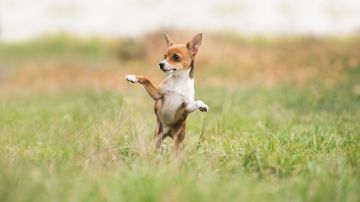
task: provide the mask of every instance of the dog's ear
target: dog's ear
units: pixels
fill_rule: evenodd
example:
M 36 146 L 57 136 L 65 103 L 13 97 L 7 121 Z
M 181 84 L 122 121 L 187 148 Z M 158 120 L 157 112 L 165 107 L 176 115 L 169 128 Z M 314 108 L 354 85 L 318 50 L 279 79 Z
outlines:
M 169 47 L 175 44 L 172 39 L 168 36 L 168 34 L 164 32 L 164 36 L 165 40 L 167 46 Z
M 198 34 L 194 36 L 192 40 L 187 43 L 186 42 L 186 46 L 189 50 L 192 55 L 195 56 L 201 44 L 202 38 L 202 33 L 198 33 Z

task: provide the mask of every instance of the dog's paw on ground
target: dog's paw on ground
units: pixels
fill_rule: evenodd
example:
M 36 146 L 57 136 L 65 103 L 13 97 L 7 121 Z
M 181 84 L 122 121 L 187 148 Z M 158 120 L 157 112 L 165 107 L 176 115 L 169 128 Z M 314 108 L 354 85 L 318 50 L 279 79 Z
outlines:
M 125 77 L 127 81 L 134 83 L 138 82 L 138 80 L 135 75 L 128 75 Z

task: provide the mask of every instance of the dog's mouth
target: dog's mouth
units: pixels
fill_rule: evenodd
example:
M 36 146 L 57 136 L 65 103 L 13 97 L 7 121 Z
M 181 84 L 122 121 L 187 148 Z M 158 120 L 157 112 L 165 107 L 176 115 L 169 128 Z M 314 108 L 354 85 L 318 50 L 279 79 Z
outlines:
M 171 73 L 177 70 L 178 69 L 172 68 L 170 69 L 160 69 L 164 72 L 167 73 Z

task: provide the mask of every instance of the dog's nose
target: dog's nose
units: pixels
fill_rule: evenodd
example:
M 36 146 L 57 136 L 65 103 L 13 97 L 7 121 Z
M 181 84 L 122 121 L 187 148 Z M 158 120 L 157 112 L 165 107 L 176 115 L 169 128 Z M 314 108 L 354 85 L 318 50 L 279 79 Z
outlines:
M 159 62 L 160 69 L 164 71 L 165 65 L 164 61 L 163 63 L 162 61 L 160 64 Z

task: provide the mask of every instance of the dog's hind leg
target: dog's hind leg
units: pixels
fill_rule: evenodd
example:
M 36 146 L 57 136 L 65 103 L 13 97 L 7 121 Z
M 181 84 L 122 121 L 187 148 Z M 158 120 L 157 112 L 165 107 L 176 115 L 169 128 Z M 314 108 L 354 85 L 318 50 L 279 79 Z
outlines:
M 163 136 L 162 138 L 163 131 L 163 127 L 160 121 L 159 120 L 158 118 L 157 122 L 157 126 L 154 137 L 155 143 L 155 145 L 156 149 L 160 149 L 161 146 L 163 141 Z
M 143 85 L 145 89 L 151 97 L 155 100 L 157 100 L 163 96 L 160 94 L 160 90 L 159 87 L 155 86 L 148 78 L 144 76 L 128 75 L 126 77 L 127 82 L 128 81 L 134 83 L 139 83 Z
M 183 122 L 183 123 L 176 131 L 175 130 L 173 134 L 174 144 L 174 150 L 175 154 L 179 154 L 181 147 L 183 141 L 185 137 L 185 122 Z
M 162 131 L 155 136 L 155 144 L 156 150 L 160 150 L 160 152 L 162 152 L 162 148 L 161 148 L 163 141 L 169 134 L 170 130 L 164 129 L 166 130 L 162 129 L 164 130 Z

